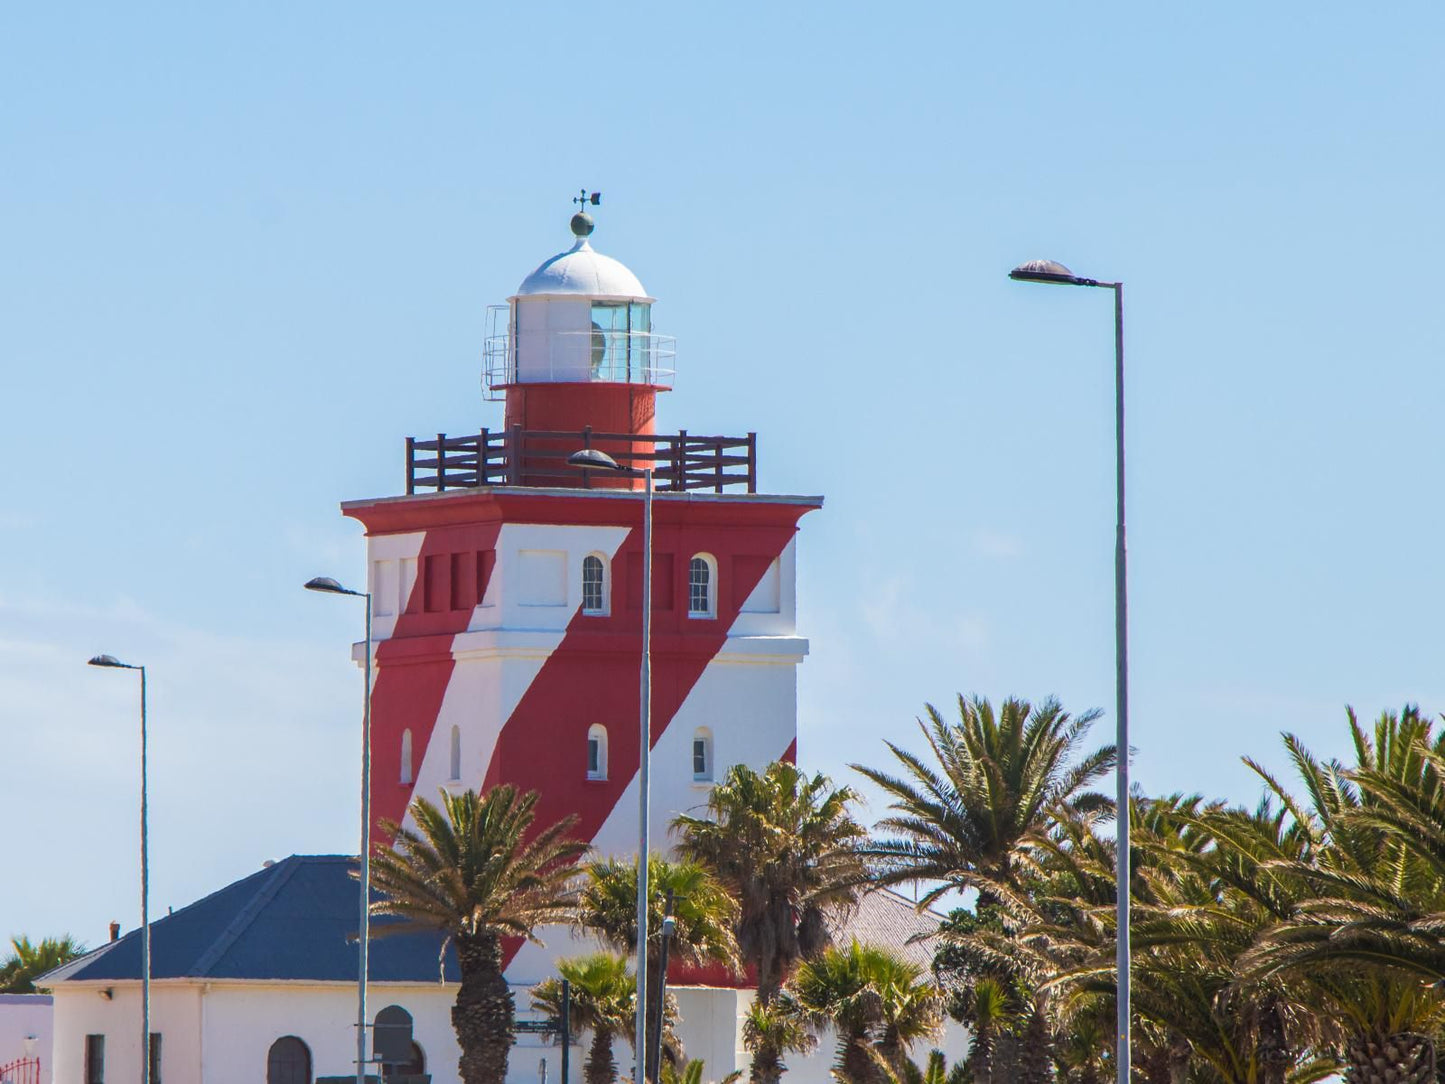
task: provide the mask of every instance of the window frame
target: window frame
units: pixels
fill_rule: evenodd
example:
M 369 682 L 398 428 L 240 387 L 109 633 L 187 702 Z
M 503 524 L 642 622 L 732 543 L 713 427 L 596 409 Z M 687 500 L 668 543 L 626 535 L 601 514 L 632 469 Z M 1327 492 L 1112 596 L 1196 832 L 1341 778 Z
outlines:
M 314 1059 L 309 1045 L 297 1035 L 288 1034 L 277 1037 L 267 1049 L 266 1062 L 266 1078 L 267 1084 L 272 1084 L 272 1061 L 277 1052 L 277 1047 L 289 1041 L 294 1045 L 293 1049 L 298 1053 L 303 1060 L 303 1075 L 306 1081 L 310 1082 L 313 1078 Z
M 703 620 L 716 619 L 717 613 L 718 585 L 718 562 L 713 555 L 706 553 L 693 554 L 689 561 L 687 617 L 691 619 Z M 696 584 L 694 574 L 700 562 L 706 570 L 706 610 L 696 609 L 694 605 Z
M 413 740 L 412 729 L 404 728 L 401 736 L 399 756 L 400 761 L 399 770 L 399 785 L 409 785 L 415 783 L 415 776 L 413 758 Z
M 584 762 L 584 778 L 590 782 L 605 782 L 608 778 L 608 737 L 607 728 L 601 724 L 594 723 L 588 727 L 586 739 L 586 758 Z M 598 755 L 597 768 L 593 769 L 591 763 L 591 754 L 594 741 L 596 742 Z
M 715 750 L 712 731 L 707 727 L 699 727 L 694 730 L 691 749 L 692 782 L 700 784 L 711 784 L 715 779 Z M 700 745 L 704 768 L 699 772 L 698 761 Z
M 101 1033 L 90 1033 L 85 1035 L 83 1072 L 85 1084 L 104 1084 L 105 1054 L 105 1035 Z
M 449 734 L 449 772 L 447 782 L 455 784 L 461 782 L 462 770 L 462 737 L 460 728 L 458 724 L 453 724 Z
M 610 563 L 605 555 L 599 552 L 590 552 L 583 557 L 581 578 L 582 596 L 580 610 L 584 616 L 607 616 L 610 612 Z M 597 586 L 600 602 L 594 607 L 588 605 L 588 563 L 595 560 L 600 571 L 600 580 Z

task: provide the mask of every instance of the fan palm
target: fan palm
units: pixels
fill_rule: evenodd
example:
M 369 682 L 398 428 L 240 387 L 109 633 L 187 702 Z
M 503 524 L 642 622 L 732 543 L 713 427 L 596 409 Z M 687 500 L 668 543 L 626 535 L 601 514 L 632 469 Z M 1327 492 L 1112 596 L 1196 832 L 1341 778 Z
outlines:
M 733 931 L 739 905 L 701 865 L 689 862 L 671 863 L 654 855 L 648 862 L 649 934 L 646 960 L 647 1020 L 656 1020 L 661 983 L 661 945 L 664 910 L 668 894 L 672 894 L 674 927 L 669 947 L 671 958 L 685 965 L 696 966 L 711 962 L 735 969 L 739 962 Z M 578 900 L 577 919 L 580 928 L 594 932 L 605 944 L 622 953 L 635 953 L 637 942 L 637 863 L 609 859 L 588 864 Z M 681 1055 L 681 1045 L 671 1036 L 668 1052 L 673 1058 Z
M 534 1008 L 547 1014 L 554 1023 L 554 1031 L 560 1034 L 563 1008 L 562 981 L 566 980 L 570 987 L 569 1006 L 569 1031 L 573 1034 L 583 1031 L 591 1032 L 589 1051 L 584 1064 L 584 1078 L 587 1084 L 612 1084 L 617 1078 L 617 1067 L 613 1052 L 614 1041 L 619 1035 L 631 1039 L 636 997 L 636 982 L 628 969 L 626 957 L 606 952 L 558 961 L 559 978 L 545 980 L 532 990 L 532 1003 Z
M 524 937 L 535 941 L 534 928 L 570 915 L 569 883 L 586 845 L 569 837 L 575 818 L 569 817 L 530 835 L 538 794 L 520 794 L 510 785 L 498 785 L 481 797 L 474 791 L 441 795 L 441 807 L 417 797 L 409 808 L 417 829 L 386 822 L 383 830 L 394 839 L 394 849 L 379 845 L 371 860 L 371 877 L 382 898 L 372 904 L 373 913 L 403 918 L 389 930 L 430 929 L 441 931 L 456 948 L 461 978 L 452 1019 L 461 1051 L 458 1071 L 464 1084 L 503 1084 L 513 1035 L 514 1004 L 501 967 L 501 944 L 504 937 Z
M 750 1084 L 778 1084 L 786 1068 L 783 1058 L 790 1053 L 807 1053 L 816 1047 L 816 1038 L 804 1023 L 800 1010 L 790 997 L 784 994 L 768 1002 L 754 1000 L 743 1018 L 743 1040 L 745 1048 L 753 1054 L 749 1076 Z
M 766 1003 L 776 994 L 800 959 L 818 954 L 828 944 L 826 917 L 850 909 L 865 875 L 856 846 L 867 834 L 850 814 L 857 795 L 848 787 L 836 788 L 820 773 L 810 777 L 788 762 L 773 762 L 761 775 L 745 765 L 736 765 L 710 793 L 705 816 L 680 815 L 672 822 L 680 853 L 710 870 L 741 903 L 735 933 L 742 959 L 757 969 L 758 997 Z
M 829 948 L 816 958 L 802 963 L 789 986 L 798 1009 L 816 1026 L 832 1026 L 838 1041 L 834 1073 L 847 1084 L 873 1084 L 885 1078 L 878 1065 L 879 1059 L 901 1071 L 901 1060 L 911 1045 L 926 1036 L 936 1034 L 941 1024 L 941 997 L 932 982 L 924 979 L 924 969 L 880 948 L 861 945 L 855 939 L 848 949 Z

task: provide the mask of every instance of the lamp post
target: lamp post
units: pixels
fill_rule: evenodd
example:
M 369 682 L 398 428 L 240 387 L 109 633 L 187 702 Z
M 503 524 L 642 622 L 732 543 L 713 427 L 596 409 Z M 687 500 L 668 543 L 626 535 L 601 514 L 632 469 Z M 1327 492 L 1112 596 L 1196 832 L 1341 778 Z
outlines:
M 642 641 L 640 675 L 639 828 L 639 849 L 637 895 L 637 925 L 638 929 L 636 978 L 635 1051 L 638 1066 L 633 1075 L 638 1084 L 644 1084 L 647 1062 L 646 1023 L 648 911 L 649 800 L 651 668 L 650 655 L 652 606 L 653 524 L 653 467 L 637 468 L 624 467 L 602 451 L 589 448 L 572 453 L 567 460 L 568 465 L 584 469 L 599 469 L 644 479 L 644 506 L 642 610 Z
M 1127 628 L 1127 565 L 1126 561 L 1123 311 L 1123 282 L 1100 281 L 1075 275 L 1065 266 L 1054 261 L 1038 260 L 1026 262 L 1009 273 L 1014 281 L 1113 289 L 1114 293 L 1115 367 L 1116 534 L 1115 563 L 1116 703 L 1117 751 L 1116 774 L 1116 885 L 1117 911 L 1116 915 L 1117 1023 L 1118 1046 L 1116 1062 L 1118 1084 L 1130 1083 L 1131 1042 L 1130 979 L 1130 865 L 1129 760 Z
M 345 588 L 337 580 L 327 577 L 315 577 L 303 585 L 306 589 L 323 593 L 357 597 L 365 599 L 365 695 L 363 715 L 362 754 L 359 923 L 358 1001 L 356 1051 L 356 1084 L 365 1084 L 366 1054 L 367 985 L 368 977 L 371 819 L 370 808 L 372 651 L 372 597 L 370 593 Z
M 108 654 L 100 654 L 87 661 L 90 666 L 136 670 L 140 673 L 141 798 L 140 811 L 141 932 L 142 1031 L 141 1036 L 141 1084 L 151 1084 L 150 1008 L 150 987 L 151 969 L 150 930 L 148 914 L 148 838 L 147 704 L 146 670 L 145 666 L 125 663 Z

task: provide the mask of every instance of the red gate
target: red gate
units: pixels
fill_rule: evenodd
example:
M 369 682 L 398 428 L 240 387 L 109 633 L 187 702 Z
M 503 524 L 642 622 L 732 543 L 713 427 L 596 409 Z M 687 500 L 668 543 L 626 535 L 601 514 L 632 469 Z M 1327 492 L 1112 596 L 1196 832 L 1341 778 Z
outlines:
M 40 1061 L 39 1057 L 18 1059 L 0 1067 L 0 1084 L 40 1084 Z

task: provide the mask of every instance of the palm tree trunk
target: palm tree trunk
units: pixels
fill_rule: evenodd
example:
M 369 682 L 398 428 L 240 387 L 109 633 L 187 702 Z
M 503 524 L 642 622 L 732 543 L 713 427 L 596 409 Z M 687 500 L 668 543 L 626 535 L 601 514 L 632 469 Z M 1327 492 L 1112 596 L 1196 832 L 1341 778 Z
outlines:
M 779 1084 L 783 1074 L 783 1066 L 781 1052 L 771 1045 L 760 1042 L 754 1050 L 749 1073 L 749 1084 Z
M 1261 1008 L 1259 1022 L 1258 1054 L 1261 1067 L 1261 1084 L 1285 1084 L 1288 1071 L 1294 1060 L 1285 1035 L 1282 1008 L 1278 996 L 1268 996 Z
M 463 1084 L 504 1084 L 513 1037 L 514 1004 L 512 995 L 501 970 L 500 945 L 496 937 L 486 935 L 456 939 L 461 981 L 456 1001 L 451 1011 L 453 1025 L 461 1051 L 458 1067 Z
M 866 1035 L 846 1031 L 839 1038 L 838 1061 L 842 1076 L 848 1084 L 874 1084 L 879 1076 L 877 1068 L 868 1051 Z
M 992 1065 L 993 1037 L 989 1028 L 979 1026 L 973 1035 L 967 1060 L 973 1084 L 992 1084 Z
M 1022 1084 L 1052 1084 L 1052 1041 L 1041 1009 L 1036 1004 L 1031 1012 L 1021 1044 L 1018 1081 Z
M 1434 1042 L 1425 1036 L 1416 1034 L 1397 1034 L 1382 1038 L 1375 1036 L 1352 1036 L 1346 1046 L 1347 1063 L 1346 1081 L 1350 1084 L 1432 1084 L 1436 1077 Z
M 585 1084 L 614 1084 L 617 1078 L 616 1064 L 613 1052 L 613 1035 L 605 1028 L 595 1028 L 584 1068 Z

